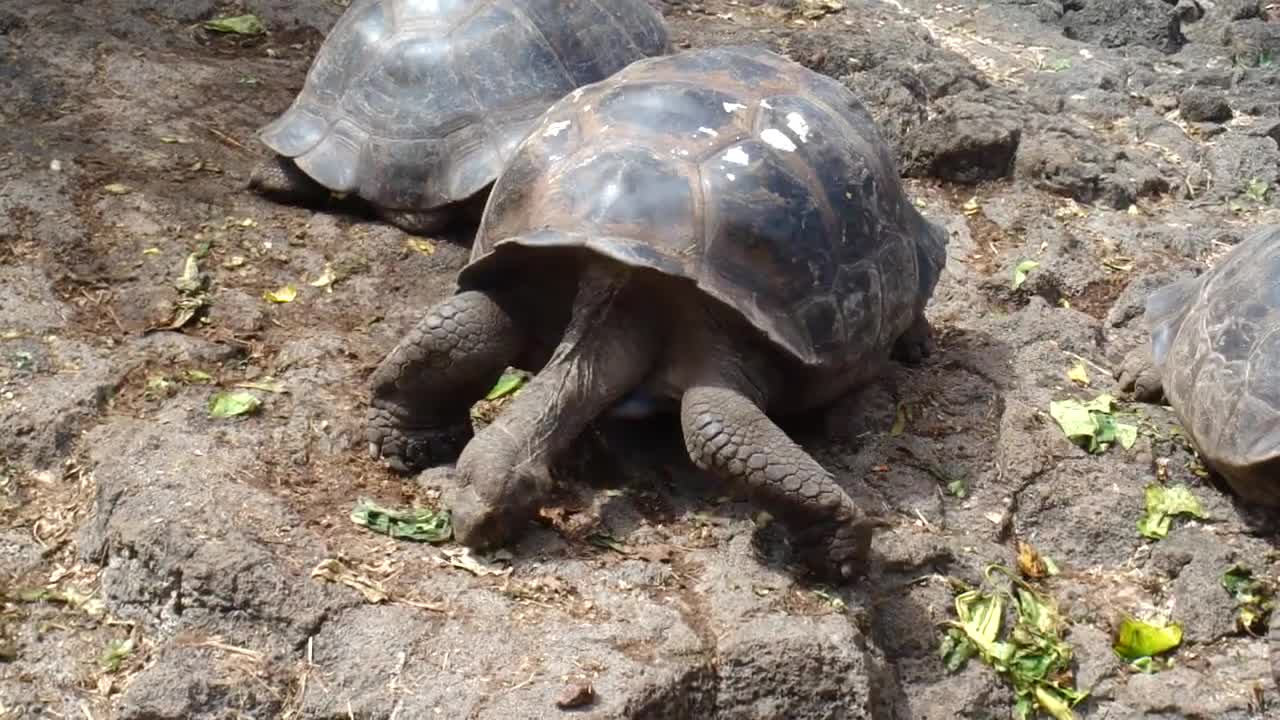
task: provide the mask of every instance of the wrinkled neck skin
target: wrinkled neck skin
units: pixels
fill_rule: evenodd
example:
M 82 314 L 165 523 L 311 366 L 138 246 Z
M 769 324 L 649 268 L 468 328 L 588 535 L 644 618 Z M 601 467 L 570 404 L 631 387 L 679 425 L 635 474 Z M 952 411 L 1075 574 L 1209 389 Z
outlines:
M 658 334 L 652 326 L 651 318 L 635 311 L 631 288 L 632 271 L 603 264 L 587 263 L 582 273 L 570 320 L 556 349 L 538 376 L 537 404 L 528 403 L 521 413 L 513 414 L 512 422 L 527 427 L 527 449 L 523 462 L 548 466 L 556 455 L 568 448 L 580 432 L 600 414 L 600 409 L 615 405 L 633 389 L 648 371 L 659 343 Z
M 474 489 L 480 501 L 497 510 L 509 505 L 535 501 L 550 488 L 550 466 L 594 420 L 644 380 L 655 360 L 659 343 L 651 314 L 635 306 L 636 296 L 630 282 L 634 272 L 612 263 L 586 263 L 580 276 L 571 317 L 550 359 L 527 386 L 518 393 L 504 412 L 472 440 L 459 459 L 459 472 Z

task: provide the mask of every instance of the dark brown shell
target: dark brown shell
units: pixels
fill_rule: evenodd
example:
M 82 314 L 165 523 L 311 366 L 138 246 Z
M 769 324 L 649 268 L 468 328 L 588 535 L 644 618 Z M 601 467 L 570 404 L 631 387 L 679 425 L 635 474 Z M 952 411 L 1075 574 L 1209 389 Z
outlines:
M 502 246 L 583 246 L 621 261 L 692 280 L 697 287 L 734 308 L 781 347 L 803 363 L 829 365 L 857 361 L 851 347 L 879 352 L 891 345 L 926 304 L 945 262 L 945 232 L 922 217 L 906 196 L 890 153 L 864 106 L 840 83 L 763 49 L 720 46 L 637 62 L 610 78 L 572 93 L 545 114 L 496 184 L 461 283 L 483 283 L 486 269 L 502 260 Z
M 663 18 L 643 0 L 356 0 L 333 28 L 318 53 L 303 88 L 288 111 L 260 131 L 262 141 L 276 153 L 293 159 L 304 172 L 333 192 L 353 192 L 376 205 L 396 210 L 428 210 L 466 199 L 491 184 L 540 114 L 574 88 L 605 78 L 634 60 L 670 51 Z
M 1263 476 L 1263 467 L 1280 472 L 1280 226 L 1264 226 L 1233 248 L 1209 273 L 1179 281 L 1154 292 L 1147 302 L 1146 319 L 1152 332 L 1152 357 L 1162 376 L 1165 395 L 1207 462 L 1229 477 Z M 1271 475 L 1271 488 L 1280 487 L 1280 476 Z

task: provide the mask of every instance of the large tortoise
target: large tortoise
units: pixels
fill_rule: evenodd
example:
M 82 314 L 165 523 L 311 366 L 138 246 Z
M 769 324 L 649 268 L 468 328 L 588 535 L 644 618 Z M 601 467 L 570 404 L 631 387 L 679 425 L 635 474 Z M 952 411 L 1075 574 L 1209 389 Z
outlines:
M 1224 479 L 1241 498 L 1261 505 L 1280 507 L 1280 224 L 1258 229 L 1228 253 L 1213 269 L 1197 277 L 1179 280 L 1157 290 L 1147 300 L 1144 317 L 1151 334 L 1151 343 L 1126 357 L 1119 379 L 1122 389 L 1132 390 L 1136 399 L 1154 401 L 1165 396 L 1208 468 Z
M 395 226 L 417 235 L 435 232 L 468 209 L 478 216 L 488 190 L 520 141 L 549 105 L 577 87 L 601 80 L 638 59 L 670 52 L 669 38 L 660 14 L 642 0 L 355 0 L 326 38 L 292 107 L 260 131 L 260 138 L 276 155 L 255 168 L 248 183 L 252 189 L 277 201 L 315 205 L 334 193 L 355 194 Z
M 829 473 L 766 416 L 817 407 L 876 376 L 892 356 L 917 362 L 933 343 L 924 311 L 945 263 L 946 234 L 917 211 L 903 189 L 889 150 L 864 106 L 840 83 L 762 49 L 723 46 L 639 61 L 611 78 L 574 92 L 548 110 L 495 185 L 457 293 L 432 308 L 374 372 L 369 451 L 405 471 L 448 460 L 465 443 L 457 464 L 458 488 L 446 495 L 458 540 L 479 549 L 514 539 L 550 488 L 549 464 L 597 417 L 620 407 L 657 409 L 661 399 L 678 409 L 688 452 L 697 466 L 743 486 L 791 531 L 799 558 L 819 574 L 841 579 L 857 571 L 869 547 L 872 523 Z M 509 365 L 540 370 L 497 419 L 471 440 L 468 409 Z

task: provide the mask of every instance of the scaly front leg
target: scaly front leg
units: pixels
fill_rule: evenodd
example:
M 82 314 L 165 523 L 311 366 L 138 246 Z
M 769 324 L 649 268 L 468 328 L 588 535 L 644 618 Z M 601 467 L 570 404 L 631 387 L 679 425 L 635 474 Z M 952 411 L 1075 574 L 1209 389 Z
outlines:
M 748 395 L 726 383 L 722 386 L 711 384 L 689 388 L 683 396 L 681 416 L 687 450 L 695 465 L 728 481 L 744 485 L 752 497 L 789 529 L 801 560 L 819 576 L 839 581 L 853 576 L 867 560 L 873 527 L 852 499 L 812 457 L 783 433 Z
M 451 297 L 434 306 L 383 361 L 371 377 L 373 394 L 367 432 L 371 456 L 385 458 L 396 471 L 408 472 L 455 459 L 472 436 L 469 410 L 492 386 L 504 369 L 516 359 L 524 345 L 523 333 L 504 308 L 491 295 L 470 290 Z

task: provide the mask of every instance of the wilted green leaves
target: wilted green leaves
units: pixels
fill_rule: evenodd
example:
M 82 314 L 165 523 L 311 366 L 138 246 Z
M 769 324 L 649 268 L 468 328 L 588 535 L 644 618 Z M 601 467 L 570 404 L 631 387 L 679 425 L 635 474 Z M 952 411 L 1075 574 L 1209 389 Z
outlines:
M 1114 415 L 1115 407 L 1114 398 L 1108 394 L 1102 394 L 1087 402 L 1074 399 L 1051 402 L 1049 413 L 1070 440 L 1092 454 L 1101 453 L 1117 442 L 1126 449 L 1131 448 L 1137 440 L 1138 429 L 1136 425 L 1117 421 Z
M 213 395 L 209 403 L 209 415 L 213 418 L 225 418 L 254 413 L 261 405 L 261 400 L 252 393 L 244 391 L 233 391 L 229 392 L 220 392 Z
M 252 36 L 266 32 L 265 24 L 255 15 L 249 14 L 219 18 L 204 22 L 202 26 L 207 30 L 222 33 Z
M 1179 516 L 1189 516 L 1203 519 L 1207 517 L 1203 511 L 1199 502 L 1185 485 L 1166 486 L 1154 483 L 1145 488 L 1146 511 L 1138 523 L 1138 530 L 1143 537 L 1156 540 L 1164 538 L 1170 529 L 1173 518 Z
M 1040 267 L 1040 262 L 1033 260 L 1024 260 L 1017 265 L 1014 269 L 1010 287 L 1011 290 L 1018 290 L 1026 281 L 1031 271 Z
M 1221 580 L 1222 587 L 1235 599 L 1237 606 L 1237 625 L 1242 631 L 1252 634 L 1261 634 L 1266 632 L 1269 617 L 1274 609 L 1274 586 L 1264 580 L 1255 577 L 1252 570 L 1241 564 L 1236 564 L 1226 571 Z
M 1113 650 L 1120 657 L 1131 662 L 1136 668 L 1145 672 L 1152 672 L 1158 669 L 1158 656 L 1175 648 L 1182 642 L 1182 627 L 1176 623 L 1151 623 L 1127 616 L 1117 629 L 1113 642 Z
M 999 566 L 989 566 L 986 573 L 989 581 L 993 570 L 998 570 L 1008 576 L 1014 584 L 1013 595 L 1004 590 L 987 591 L 972 589 L 959 593 L 954 600 L 957 619 L 947 623 L 950 627 L 942 642 L 940 654 L 949 671 L 958 671 L 971 657 L 978 657 L 1012 684 L 1015 694 L 1015 716 L 1022 719 L 1030 718 L 1037 708 L 1060 720 L 1071 720 L 1075 718 L 1072 708 L 1087 696 L 1087 692 L 1075 689 L 1071 673 L 1072 647 L 1062 639 L 1063 621 L 1053 599 L 1036 591 Z M 1008 633 L 1003 632 L 1005 608 L 1011 604 L 1015 614 L 1014 622 Z
M 423 508 L 390 508 L 382 506 L 368 499 L 361 498 L 352 510 L 351 519 L 356 524 L 367 528 L 374 532 L 398 539 L 405 539 L 433 543 L 445 542 L 453 536 L 449 511 L 435 511 Z

